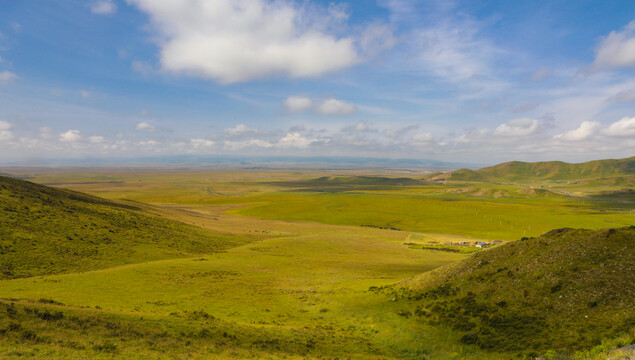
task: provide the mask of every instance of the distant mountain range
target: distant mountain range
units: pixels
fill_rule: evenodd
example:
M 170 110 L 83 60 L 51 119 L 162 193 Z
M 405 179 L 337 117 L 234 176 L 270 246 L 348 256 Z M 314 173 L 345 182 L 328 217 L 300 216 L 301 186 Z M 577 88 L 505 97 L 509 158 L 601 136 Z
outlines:
M 476 170 L 465 168 L 431 176 L 429 180 L 468 181 L 480 181 L 503 182 L 549 180 L 569 180 L 594 179 L 614 177 L 631 176 L 635 175 L 635 157 L 619 159 L 598 160 L 575 164 L 557 161 L 541 162 L 528 162 L 512 161 Z
M 178 155 L 176 156 L 133 158 L 95 158 L 73 159 L 41 160 L 32 160 L 25 163 L 6 164 L 10 165 L 72 165 L 87 166 L 128 165 L 132 166 L 139 165 L 143 166 L 148 165 L 154 166 L 158 165 L 171 166 L 231 166 L 251 168 L 257 167 L 270 168 L 291 168 L 295 167 L 310 168 L 376 168 L 423 169 L 446 170 L 461 168 L 480 168 L 483 164 L 477 164 L 457 162 L 447 162 L 429 159 L 400 159 L 369 157 L 348 157 L 314 156 L 305 157 L 301 156 L 228 156 L 222 155 L 216 156 Z

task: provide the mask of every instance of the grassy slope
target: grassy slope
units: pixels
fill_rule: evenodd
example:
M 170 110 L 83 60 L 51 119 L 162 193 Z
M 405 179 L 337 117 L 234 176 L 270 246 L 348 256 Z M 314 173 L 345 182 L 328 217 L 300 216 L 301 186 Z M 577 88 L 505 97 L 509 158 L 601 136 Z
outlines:
M 405 300 L 406 311 L 423 322 L 448 326 L 464 334 L 462 342 L 476 344 L 484 349 L 539 352 L 554 349 L 570 351 L 590 348 L 601 343 L 602 339 L 625 333 L 635 327 L 635 290 L 632 286 L 635 282 L 635 226 L 617 229 L 589 230 L 562 229 L 552 231 L 539 237 L 517 241 L 475 255 L 465 260 L 421 275 L 398 285 L 393 290 Z
M 404 233 L 385 230 L 233 218 L 218 214 L 216 221 L 209 217 L 210 226 L 239 226 L 248 233 L 257 231 L 277 237 L 230 249 L 225 252 L 188 259 L 165 260 L 89 272 L 0 281 L 0 298 L 23 299 L 16 302 L 17 317 L 13 319 L 0 308 L 0 333 L 7 328 L 6 337 L 0 337 L 0 358 L 17 348 L 27 353 L 35 345 L 54 359 L 76 354 L 77 358 L 112 355 L 118 358 L 134 358 L 133 354 L 142 354 L 152 358 L 181 358 L 191 351 L 194 358 L 283 358 L 420 359 L 423 353 L 435 354 L 434 358 L 456 359 L 456 338 L 440 338 L 432 327 L 397 316 L 394 304 L 368 291 L 369 287 L 387 285 L 465 257 L 459 254 L 428 252 L 410 249 L 403 244 Z M 65 315 L 62 321 L 41 319 L 21 308 L 27 306 L 51 307 L 48 312 L 62 311 Z M 42 344 L 34 344 L 21 329 L 9 331 L 13 321 L 42 339 Z M 82 326 L 70 317 L 92 314 L 85 334 L 81 336 Z M 42 298 L 52 299 L 67 306 L 57 308 L 53 305 L 32 304 Z M 117 348 L 115 353 L 98 350 L 107 340 Z M 214 317 L 214 322 L 198 315 L 198 311 Z M 204 328 L 210 332 L 203 337 L 196 337 Z M 106 319 L 115 325 L 106 325 L 98 319 Z M 493 359 L 476 354 L 473 359 Z M 172 329 L 179 326 L 186 335 Z M 67 344 L 63 339 L 72 339 L 75 343 Z M 184 345 L 189 340 L 193 347 Z M 166 326 L 167 335 L 161 335 Z
M 516 161 L 501 164 L 477 170 L 462 169 L 452 172 L 435 176 L 434 179 L 440 179 L 456 181 L 522 181 L 588 179 L 595 179 L 615 177 L 635 174 L 635 157 L 623 159 L 614 159 L 593 161 L 577 164 L 572 164 L 558 161 L 529 163 Z
M 235 237 L 224 235 L 213 235 L 200 229 L 153 215 L 134 207 L 67 190 L 57 189 L 7 177 L 0 177 L 0 269 L 4 278 L 83 271 L 151 260 L 180 257 L 189 254 L 209 253 L 245 242 Z

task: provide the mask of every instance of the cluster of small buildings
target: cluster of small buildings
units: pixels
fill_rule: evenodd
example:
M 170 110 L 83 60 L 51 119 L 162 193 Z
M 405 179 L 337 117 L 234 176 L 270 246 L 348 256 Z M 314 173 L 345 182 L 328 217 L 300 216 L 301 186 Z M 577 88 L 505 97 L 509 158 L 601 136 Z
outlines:
M 469 241 L 463 241 L 456 243 L 450 243 L 450 245 L 459 246 L 470 246 L 478 248 L 487 248 L 494 245 L 500 244 L 504 241 L 498 240 L 496 240 L 492 242 L 480 241 L 473 242 Z

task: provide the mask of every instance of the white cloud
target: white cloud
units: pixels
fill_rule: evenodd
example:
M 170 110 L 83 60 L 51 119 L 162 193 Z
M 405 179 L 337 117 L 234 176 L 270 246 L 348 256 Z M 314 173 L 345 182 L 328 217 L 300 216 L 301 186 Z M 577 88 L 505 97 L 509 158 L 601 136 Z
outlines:
M 425 132 L 417 132 L 419 133 L 415 133 L 412 137 L 413 142 L 418 143 L 427 143 L 431 141 L 432 141 L 433 137 L 431 133 Z
M 393 31 L 388 25 L 381 23 L 373 23 L 368 26 L 362 34 L 359 41 L 359 45 L 362 51 L 366 56 L 373 57 L 386 50 L 388 50 L 395 46 L 397 40 L 393 35 Z
M 533 134 L 538 128 L 538 120 L 529 118 L 521 118 L 517 119 L 513 119 L 505 123 L 498 126 L 494 131 L 494 135 L 505 136 L 525 136 Z
M 629 23 L 620 31 L 613 31 L 606 37 L 602 40 L 596 50 L 596 56 L 595 63 L 596 67 L 605 68 L 635 67 L 635 20 Z
M 585 140 L 595 135 L 600 125 L 598 122 L 590 121 L 583 121 L 578 128 L 562 134 L 558 135 L 554 138 L 569 141 L 578 141 Z
M 277 146 L 280 148 L 305 148 L 309 146 L 314 140 L 305 137 L 296 132 L 294 133 L 288 133 L 278 142 Z
M 76 130 L 68 130 L 68 131 L 59 135 L 59 140 L 62 142 L 70 142 L 70 143 L 79 141 L 81 138 L 80 131 Z
M 290 96 L 283 101 L 283 106 L 288 113 L 301 113 L 309 110 L 317 114 L 324 115 L 349 115 L 355 113 L 357 110 L 357 105 L 333 98 L 329 98 L 319 102 L 314 101 L 309 97 L 302 95 L 298 95 L 296 96 Z
M 13 134 L 11 131 L 5 130 L 0 130 L 0 141 L 7 141 L 13 139 Z
M 114 2 L 113 0 L 99 0 L 101 1 L 96 1 L 92 4 L 91 8 L 91 12 L 95 14 L 104 15 L 114 14 L 117 10 L 117 6 Z
M 90 136 L 88 139 L 90 143 L 96 144 L 103 143 L 105 140 L 106 139 L 102 136 Z
M 618 137 L 635 137 L 635 117 L 627 118 L 629 117 L 625 117 L 620 120 L 610 125 L 603 133 L 609 136 Z
M 0 72 L 0 83 L 7 84 L 5 83 L 9 83 L 14 80 L 18 78 L 19 77 L 15 74 L 11 72 L 5 70 L 5 71 Z
M 91 93 L 89 91 L 83 90 L 79 92 L 81 93 L 80 94 L 82 98 L 87 99 L 91 97 Z
M 344 127 L 341 131 L 345 133 L 366 133 L 377 132 L 377 130 L 366 123 L 364 122 L 360 122 L 356 124 Z
M 399 138 L 419 128 L 419 126 L 417 125 L 407 125 L 409 126 L 389 128 L 383 131 L 383 134 L 387 137 L 393 139 Z
M 141 122 L 137 124 L 135 129 L 138 131 L 150 132 L 154 132 L 156 130 L 155 126 L 152 125 L 147 122 Z
M 12 124 L 6 121 L 4 121 L 0 120 L 0 141 L 7 141 L 13 139 L 13 134 L 10 130 L 12 129 Z
M 334 98 L 330 98 L 325 100 L 315 108 L 315 112 L 319 114 L 326 115 L 349 115 L 355 113 L 357 109 L 356 105 L 340 100 Z
M 259 133 L 257 129 L 251 128 L 243 124 L 237 124 L 237 125 L 231 128 L 226 128 L 224 131 L 225 133 L 234 136 Z
M 310 110 L 314 104 L 311 99 L 305 96 L 290 96 L 283 101 L 283 105 L 286 111 L 290 113 L 298 113 Z
M 275 145 L 265 140 L 257 139 L 249 139 L 251 140 L 237 141 L 225 141 L 224 144 L 225 148 L 229 150 L 240 150 L 246 148 L 254 147 L 263 148 L 270 148 Z
M 164 70 L 208 78 L 226 84 L 276 76 L 286 76 L 294 78 L 314 77 L 354 65 L 360 61 L 352 37 L 339 38 L 327 33 L 328 24 L 341 22 L 345 14 L 338 7 L 330 6 L 322 16 L 319 10 L 286 1 L 255 0 L 249 1 L 218 0 L 214 1 L 184 0 L 162 1 L 158 0 L 127 0 L 149 15 L 160 38 L 158 43 L 161 48 L 161 63 Z
M 193 148 L 199 148 L 212 147 L 215 143 L 214 141 L 203 139 L 191 139 L 190 142 Z
M 140 140 L 139 145 L 144 146 L 152 147 L 153 146 L 160 145 L 161 143 L 154 140 L 150 140 L 146 141 L 141 141 Z
M 417 60 L 430 74 L 449 81 L 460 82 L 491 74 L 489 63 L 491 55 L 501 51 L 487 41 L 477 37 L 478 29 L 476 24 L 468 20 L 461 21 L 463 22 L 444 23 L 438 26 L 419 29 L 414 35 L 419 54 Z

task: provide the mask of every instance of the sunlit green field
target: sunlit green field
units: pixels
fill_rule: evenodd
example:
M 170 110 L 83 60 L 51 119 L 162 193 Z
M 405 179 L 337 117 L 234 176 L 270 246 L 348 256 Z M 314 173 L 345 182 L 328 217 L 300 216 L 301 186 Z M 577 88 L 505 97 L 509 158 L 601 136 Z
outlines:
M 143 263 L 81 273 L 0 281 L 0 296 L 5 304 L 16 303 L 17 315 L 3 318 L 0 327 L 7 336 L 0 344 L 0 357 L 11 357 L 95 358 L 249 358 L 508 359 L 510 354 L 487 353 L 459 343 L 456 333 L 441 327 L 432 327 L 400 315 L 401 303 L 372 289 L 395 283 L 464 258 L 470 254 L 426 250 L 406 245 L 412 238 L 437 244 L 475 239 L 512 240 L 562 227 L 606 228 L 635 224 L 632 204 L 601 202 L 544 191 L 535 191 L 519 185 L 418 183 L 412 185 L 378 184 L 312 184 L 312 179 L 335 176 L 366 175 L 418 178 L 424 174 L 390 172 L 260 171 L 238 170 L 129 170 L 35 170 L 13 173 L 30 176 L 30 181 L 66 188 L 133 204 L 161 216 L 176 219 L 211 232 L 243 237 L 250 243 L 213 254 Z M 45 308 L 63 312 L 65 318 L 40 321 L 35 308 Z M 17 341 L 27 333 L 26 327 L 37 335 L 32 341 Z M 24 328 L 10 330 L 19 318 Z M 95 319 L 112 319 L 109 325 Z

